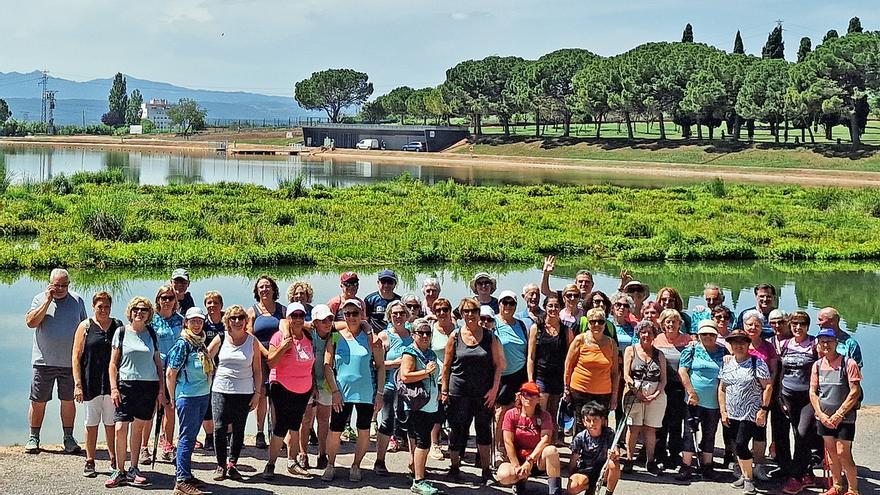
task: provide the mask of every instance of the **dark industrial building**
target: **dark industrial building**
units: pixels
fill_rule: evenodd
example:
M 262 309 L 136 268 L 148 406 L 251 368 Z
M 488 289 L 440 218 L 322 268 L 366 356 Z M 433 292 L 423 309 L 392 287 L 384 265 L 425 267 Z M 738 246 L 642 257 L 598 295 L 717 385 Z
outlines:
M 440 151 L 461 140 L 469 137 L 469 133 L 466 127 L 404 125 L 345 124 L 320 124 L 312 126 L 303 126 L 304 142 L 306 146 L 322 146 L 326 137 L 332 139 L 336 148 L 354 148 L 357 143 L 364 139 L 377 139 L 380 143 L 384 141 L 386 150 L 399 150 L 408 143 L 414 141 L 420 141 L 426 143 L 427 151 Z

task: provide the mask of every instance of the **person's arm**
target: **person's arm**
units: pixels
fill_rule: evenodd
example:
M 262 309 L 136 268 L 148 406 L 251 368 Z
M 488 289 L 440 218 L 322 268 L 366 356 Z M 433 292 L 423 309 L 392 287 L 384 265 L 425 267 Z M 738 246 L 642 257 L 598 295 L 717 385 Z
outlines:
M 766 425 L 768 412 L 771 404 L 773 391 L 772 380 L 768 378 L 763 380 L 763 378 L 759 380 L 759 382 L 762 388 L 762 397 L 761 408 L 758 412 L 756 418 L 756 424 L 758 427 L 762 427 Z
M 178 370 L 170 366 L 166 370 L 165 376 L 163 377 L 165 381 L 165 385 L 168 391 L 169 397 L 174 400 L 176 389 L 176 383 L 178 375 Z
M 251 410 L 255 410 L 262 396 L 263 386 L 262 365 L 262 353 L 260 352 L 263 347 L 256 338 L 254 338 L 253 349 L 252 369 L 254 384 L 254 393 L 249 406 Z
M 219 351 L 222 341 L 220 336 L 216 335 L 212 340 L 208 346 L 208 353 L 211 359 L 215 359 Z
M 285 352 L 291 347 L 293 338 L 287 332 L 281 334 L 283 336 L 278 343 L 274 344 L 271 341 L 269 347 L 267 354 L 267 363 L 270 368 L 274 368 L 277 366 Z M 273 336 L 273 341 L 275 340 Z
M 454 354 L 455 345 L 457 338 L 458 330 L 453 330 L 450 334 L 444 350 L 444 361 L 443 373 L 441 379 L 441 390 L 440 399 L 445 402 L 448 397 L 449 391 L 451 370 Z
M 695 406 L 699 406 L 699 399 L 690 379 L 690 372 L 696 352 L 696 346 L 690 345 L 682 351 L 682 352 L 678 374 L 680 378 L 687 395 L 686 401 L 688 405 Z
M 722 380 L 719 384 L 718 393 L 718 397 L 721 420 L 722 424 L 726 426 L 729 426 L 728 414 L 727 410 L 726 401 L 726 385 Z
M 611 343 L 612 351 L 612 366 L 610 376 L 611 374 L 611 405 L 615 406 L 618 405 L 618 401 L 620 393 L 619 389 L 620 375 L 619 356 L 617 344 L 613 339 L 609 339 Z
M 552 273 L 555 268 L 555 256 L 551 255 L 545 258 L 542 273 L 541 288 L 541 292 L 546 298 L 557 293 L 551 289 L 549 283 L 550 274 Z
M 159 386 L 158 397 L 157 399 L 160 406 L 163 407 L 166 405 L 167 401 L 165 390 L 165 380 L 163 380 L 164 374 L 164 368 L 163 363 L 160 352 L 157 349 L 154 353 L 154 362 L 157 371 L 157 375 L 159 378 L 158 382 Z
M 564 394 L 567 395 L 570 390 L 571 381 L 574 369 L 577 363 L 579 352 L 580 354 L 580 348 L 583 342 L 583 334 L 578 334 L 574 339 L 569 347 L 565 361 L 565 372 L 563 377 L 564 381 Z
M 537 343 L 537 325 L 533 324 L 531 327 L 528 338 L 527 372 L 528 380 L 530 382 L 535 382 L 535 358 Z
M 623 365 L 623 376 L 625 384 L 632 390 L 638 394 L 638 390 L 636 389 L 634 380 L 632 376 L 632 371 L 631 369 L 633 357 L 635 350 L 635 346 L 629 346 L 624 350 Z
M 325 348 L 324 361 L 324 371 L 325 381 L 331 393 L 331 405 L 334 411 L 341 412 L 343 403 L 339 386 L 336 380 L 334 367 L 335 355 L 335 343 L 331 334 L 328 338 Z
M 119 348 L 113 347 L 111 353 L 111 357 L 109 367 L 109 378 L 111 389 L 111 399 L 116 407 L 119 407 L 120 403 L 120 398 L 118 388 L 118 367 L 121 357 L 121 351 Z M 124 332 L 124 327 L 119 330 Z
M 493 384 L 491 388 L 484 397 L 486 406 L 491 408 L 494 407 L 495 401 L 500 385 L 500 378 L 506 366 L 506 362 L 502 347 L 500 343 L 499 339 L 492 337 L 492 349 L 494 369 L 494 373 Z M 484 338 L 489 337 L 484 334 Z
M 658 397 L 665 391 L 665 387 L 667 383 L 667 365 L 665 355 L 661 352 L 657 353 L 658 358 L 658 362 L 660 369 L 660 379 L 657 390 L 645 398 L 649 402 L 654 400 Z
M 81 363 L 81 357 L 84 350 L 85 338 L 85 333 L 89 325 L 87 319 L 78 326 L 75 334 L 72 353 L 72 372 L 74 380 L 74 398 L 76 402 L 83 402 Z
M 519 470 L 520 466 L 521 466 L 514 443 L 514 431 L 502 430 L 503 443 L 508 460 L 513 466 L 515 470 Z
M 50 284 L 45 291 L 45 299 L 38 305 L 32 305 L 32 309 L 27 312 L 25 319 L 28 328 L 35 329 L 41 324 L 53 299 L 54 293 L 54 286 Z
M 374 402 L 374 407 L 376 411 L 381 410 L 383 403 L 383 387 L 386 381 L 385 354 L 384 348 L 378 338 L 374 338 L 371 345 L 371 350 L 373 354 L 373 358 L 376 368 L 376 394 Z

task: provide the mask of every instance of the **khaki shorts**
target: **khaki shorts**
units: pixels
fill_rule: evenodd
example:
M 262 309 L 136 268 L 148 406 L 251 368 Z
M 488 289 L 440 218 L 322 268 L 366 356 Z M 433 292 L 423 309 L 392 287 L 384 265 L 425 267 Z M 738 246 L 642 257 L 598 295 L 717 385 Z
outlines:
M 85 426 L 90 427 L 98 426 L 102 421 L 105 426 L 113 426 L 115 423 L 115 417 L 116 409 L 109 395 L 102 395 L 96 397 L 91 400 L 84 402 L 85 412 Z
M 631 426 L 644 426 L 656 428 L 661 428 L 664 416 L 667 402 L 667 397 L 664 391 L 655 400 L 646 403 L 638 402 L 633 405 L 626 423 Z
M 72 368 L 68 367 L 42 366 L 33 366 L 33 372 L 29 399 L 33 402 L 49 402 L 52 398 L 52 392 L 57 381 L 57 395 L 60 400 L 65 401 L 74 401 L 74 384 Z

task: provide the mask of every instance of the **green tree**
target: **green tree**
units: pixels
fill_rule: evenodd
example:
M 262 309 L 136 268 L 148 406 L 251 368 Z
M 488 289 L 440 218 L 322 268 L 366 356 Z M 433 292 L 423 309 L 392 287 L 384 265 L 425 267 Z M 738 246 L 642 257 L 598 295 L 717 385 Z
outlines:
M 562 49 L 544 55 L 534 63 L 530 65 L 539 86 L 540 95 L 553 104 L 553 110 L 563 118 L 563 137 L 569 137 L 572 117 L 575 110 L 575 90 L 573 82 L 574 76 L 599 56 L 585 49 Z
M 179 127 L 184 136 L 188 136 L 192 130 L 204 127 L 205 119 L 207 111 L 199 106 L 196 101 L 189 99 L 180 99 L 178 103 L 170 108 L 167 113 L 169 118 L 173 124 Z
M 692 25 L 689 22 L 685 27 L 682 36 L 681 42 L 686 43 L 694 43 L 694 38 Z
M 135 125 L 140 123 L 142 110 L 143 98 L 139 90 L 135 88 L 132 92 L 129 98 L 125 116 L 125 123 L 128 125 Z
M 822 41 L 822 43 L 825 43 L 830 40 L 839 38 L 839 35 L 837 31 L 833 29 L 832 29 L 828 31 L 827 32 Z
M 430 90 L 425 99 L 426 111 L 435 118 L 438 125 L 445 119 L 448 125 L 449 116 L 452 112 L 452 108 L 450 100 L 450 95 L 448 89 L 442 84 Z
M 377 100 L 365 102 L 361 108 L 359 115 L 359 120 L 368 123 L 379 123 L 388 117 L 388 113 L 384 108 L 381 101 L 378 98 Z
M 126 85 L 126 80 L 122 73 L 117 73 L 114 78 L 108 98 L 109 108 L 109 113 L 113 122 L 118 122 L 116 125 L 125 123 L 125 118 L 128 107 L 128 99 Z
M 412 95 L 415 90 L 407 86 L 403 86 L 392 89 L 388 94 L 382 96 L 382 104 L 390 116 L 391 115 L 395 115 L 399 119 L 401 124 L 403 124 L 408 111 L 407 106 L 407 100 Z
M 508 97 L 512 99 L 524 110 L 532 113 L 535 121 L 535 136 L 539 137 L 542 132 L 542 116 L 549 117 L 552 111 L 552 104 L 545 94 L 541 85 L 538 61 L 526 61 L 519 70 L 515 72 L 505 88 L 508 93 Z
M 762 58 L 769 59 L 784 59 L 784 50 L 783 31 L 781 25 L 777 25 L 768 36 L 768 39 L 762 51 Z
M 373 92 L 373 84 L 369 83 L 367 74 L 349 69 L 329 69 L 324 71 L 314 72 L 309 78 L 296 83 L 294 94 L 297 102 L 304 108 L 310 110 L 324 110 L 333 124 L 339 122 L 341 110 L 351 106 L 363 104 Z
M 12 113 L 10 110 L 6 101 L 0 98 L 0 124 L 4 123 L 11 117 Z
M 610 95 L 618 90 L 613 86 L 612 75 L 616 61 L 611 58 L 599 58 L 595 59 L 577 73 L 573 81 L 578 108 L 592 115 L 596 126 L 596 139 L 601 138 L 601 124 L 611 110 Z
M 744 54 L 744 48 L 743 41 L 739 29 L 736 34 L 733 51 L 734 54 Z
M 482 118 L 486 115 L 497 115 L 504 128 L 505 136 L 509 135 L 510 116 L 520 108 L 516 102 L 515 93 L 507 86 L 513 77 L 523 66 L 524 60 L 518 57 L 509 57 L 491 56 L 478 61 L 470 60 L 458 64 L 446 72 L 446 84 L 449 89 L 458 112 L 469 116 L 478 136 L 482 135 Z
M 785 95 L 789 80 L 788 74 L 789 64 L 784 60 L 769 58 L 764 58 L 751 65 L 736 100 L 736 111 L 746 119 L 758 120 L 769 124 L 776 142 L 779 142 L 779 124 L 785 121 Z
M 807 37 L 802 37 L 800 41 L 799 47 L 797 55 L 797 62 L 802 62 L 812 50 L 811 38 Z
M 847 34 L 858 33 L 862 33 L 863 29 L 859 17 L 852 17 L 849 21 L 848 27 Z
M 416 118 L 422 118 L 423 124 L 427 124 L 427 120 L 430 114 L 427 108 L 426 99 L 432 90 L 434 88 L 422 88 L 424 89 L 414 90 L 406 100 L 406 108 L 408 114 Z

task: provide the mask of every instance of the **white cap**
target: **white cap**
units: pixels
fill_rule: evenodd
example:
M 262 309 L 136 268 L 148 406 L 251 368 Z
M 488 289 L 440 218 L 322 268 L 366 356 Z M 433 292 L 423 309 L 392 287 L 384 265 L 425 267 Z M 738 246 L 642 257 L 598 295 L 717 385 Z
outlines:
M 205 321 L 206 316 L 202 309 L 198 307 L 193 307 L 188 309 L 185 315 L 185 319 L 188 320 L 194 318 L 199 318 Z
M 339 307 L 344 307 L 348 305 L 352 305 L 356 306 L 359 310 L 362 310 L 361 304 L 359 300 L 357 299 L 352 298 L 344 301 L 342 305 Z
M 326 304 L 319 304 L 314 306 L 312 310 L 312 320 L 323 320 L 329 316 L 334 316 L 330 309 Z
M 293 302 L 287 307 L 286 316 L 290 316 L 297 311 L 302 312 L 304 316 L 306 313 L 305 307 L 301 303 L 297 302 Z
M 481 317 L 486 316 L 494 317 L 495 316 L 495 312 L 494 311 L 490 306 L 486 305 L 482 305 L 480 308 L 480 315 Z
M 516 303 L 517 297 L 517 296 L 513 291 L 507 290 L 503 290 L 498 297 L 499 302 L 500 301 L 506 298 L 512 298 Z

